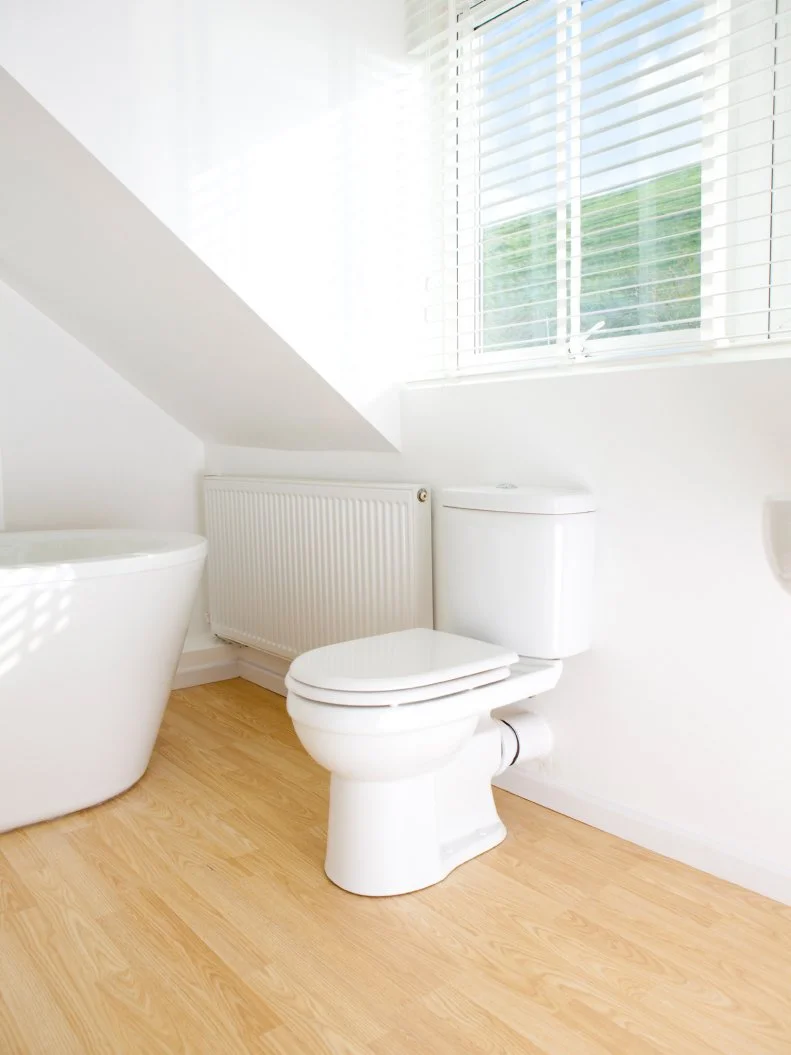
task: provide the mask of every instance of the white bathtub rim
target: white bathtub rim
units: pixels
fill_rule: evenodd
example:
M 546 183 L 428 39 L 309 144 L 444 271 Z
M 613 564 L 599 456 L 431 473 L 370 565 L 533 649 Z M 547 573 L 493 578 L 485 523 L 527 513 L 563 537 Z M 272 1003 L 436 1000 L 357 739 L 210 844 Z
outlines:
M 0 588 L 53 584 L 100 577 L 147 572 L 205 560 L 207 540 L 197 534 L 140 529 L 61 529 L 41 531 L 0 532 Z M 38 560 L 22 555 L 21 550 L 40 544 L 71 541 L 78 542 L 114 543 L 118 550 L 114 553 L 84 553 L 79 556 L 61 560 L 51 558 Z M 15 551 L 21 555 L 15 560 Z

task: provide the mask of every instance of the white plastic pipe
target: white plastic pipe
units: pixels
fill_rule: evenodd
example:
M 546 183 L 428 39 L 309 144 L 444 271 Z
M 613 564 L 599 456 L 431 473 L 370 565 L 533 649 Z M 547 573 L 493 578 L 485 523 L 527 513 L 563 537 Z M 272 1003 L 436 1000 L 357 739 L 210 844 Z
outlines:
M 549 723 L 542 717 L 530 712 L 510 714 L 506 719 L 497 719 L 501 733 L 501 762 L 496 774 L 498 775 L 511 766 L 527 761 L 544 758 L 552 751 L 554 744 L 554 737 Z

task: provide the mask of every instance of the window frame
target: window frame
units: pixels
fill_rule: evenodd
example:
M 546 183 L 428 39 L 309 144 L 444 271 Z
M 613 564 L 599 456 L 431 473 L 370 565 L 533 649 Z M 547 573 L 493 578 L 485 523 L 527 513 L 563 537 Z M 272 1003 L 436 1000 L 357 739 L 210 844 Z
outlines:
M 455 94 L 452 101 L 456 111 L 455 180 L 455 286 L 457 298 L 454 373 L 462 375 L 517 369 L 546 369 L 576 363 L 631 363 L 683 355 L 725 352 L 727 358 L 744 358 L 737 349 L 772 344 L 774 355 L 790 353 L 777 348 L 783 332 L 772 325 L 773 312 L 790 314 L 785 305 L 773 306 L 771 282 L 755 293 L 768 298 L 766 335 L 759 334 L 745 340 L 717 331 L 717 318 L 730 315 L 734 301 L 733 290 L 717 288 L 713 279 L 731 278 L 718 264 L 738 250 L 737 223 L 712 226 L 718 234 L 713 243 L 704 217 L 717 210 L 704 174 L 717 157 L 732 160 L 739 127 L 704 128 L 701 137 L 701 176 L 702 180 L 700 275 L 701 327 L 625 336 L 603 337 L 590 341 L 580 328 L 581 254 L 581 189 L 579 148 L 576 157 L 562 159 L 573 168 L 572 193 L 566 194 L 565 164 L 557 163 L 557 309 L 555 341 L 537 346 L 489 351 L 483 347 L 481 190 L 477 161 L 480 139 L 473 94 L 479 90 L 473 75 L 477 30 L 525 5 L 529 0 L 485 0 L 473 6 L 478 14 L 473 22 L 469 0 L 453 0 L 456 16 Z M 732 56 L 728 53 L 723 67 L 723 39 L 727 40 L 733 0 L 704 0 L 705 19 L 714 14 L 712 40 L 704 46 L 712 49 L 713 62 L 707 61 L 704 71 L 704 94 L 729 92 Z M 735 200 L 743 174 L 727 170 L 721 177 L 722 198 L 727 204 Z M 566 207 L 571 199 L 571 241 L 580 247 L 569 268 L 571 296 L 566 285 Z M 559 27 L 570 11 L 581 12 L 582 0 L 554 0 Z M 565 42 L 558 31 L 557 79 L 566 81 Z M 565 100 L 578 115 L 580 77 L 571 75 L 571 91 Z M 755 0 L 770 9 L 774 18 L 791 5 L 791 0 Z M 471 234 L 465 236 L 460 223 L 461 205 L 474 216 Z M 772 204 L 768 214 L 770 230 L 766 248 L 771 277 L 772 239 Z M 580 138 L 558 132 L 558 138 L 580 145 Z M 473 303 L 474 309 L 466 314 L 460 310 L 462 303 Z M 768 175 L 774 172 L 774 137 Z M 556 144 L 556 158 L 566 145 Z M 713 146 L 704 146 L 708 137 Z

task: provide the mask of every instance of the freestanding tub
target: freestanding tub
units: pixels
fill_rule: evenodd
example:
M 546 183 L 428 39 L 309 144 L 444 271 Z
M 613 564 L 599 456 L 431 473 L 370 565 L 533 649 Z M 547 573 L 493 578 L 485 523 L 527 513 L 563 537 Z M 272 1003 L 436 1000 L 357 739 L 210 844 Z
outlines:
M 0 831 L 64 814 L 99 803 L 123 791 L 139 779 L 148 765 L 181 651 L 205 558 L 206 542 L 200 536 L 127 530 L 83 530 L 0 533 Z

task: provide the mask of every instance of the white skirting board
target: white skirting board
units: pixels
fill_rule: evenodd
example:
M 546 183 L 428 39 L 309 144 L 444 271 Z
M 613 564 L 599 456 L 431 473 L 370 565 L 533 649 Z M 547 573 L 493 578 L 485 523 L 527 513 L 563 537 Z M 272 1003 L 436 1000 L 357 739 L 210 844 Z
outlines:
M 238 648 L 237 671 L 239 676 L 253 683 L 276 693 L 282 696 L 286 695 L 284 679 L 290 665 L 290 660 L 247 647 Z
M 284 678 L 291 661 L 255 649 L 219 641 L 216 645 L 201 649 L 185 651 L 182 655 L 173 684 L 173 689 L 181 689 L 239 677 L 284 696 L 286 692 Z
M 216 645 L 201 649 L 186 651 L 182 654 L 173 683 L 173 689 L 181 689 L 233 678 L 239 676 L 237 661 L 238 653 L 243 650 L 234 645 L 218 642 Z
M 570 786 L 537 778 L 528 771 L 516 767 L 507 771 L 494 781 L 497 786 L 531 801 L 662 855 L 791 906 L 791 876 L 772 865 L 743 858 L 724 847 L 708 843 L 696 834 L 679 828 L 672 828 L 649 816 L 588 794 Z

